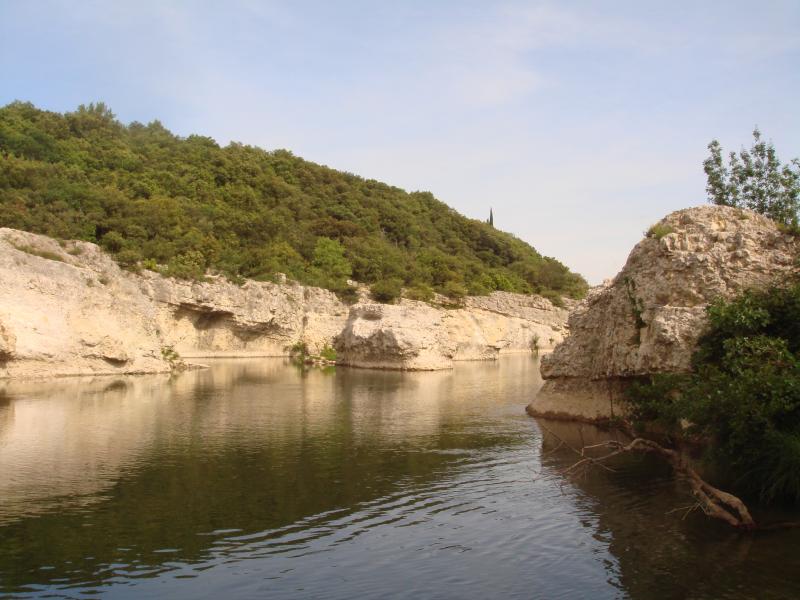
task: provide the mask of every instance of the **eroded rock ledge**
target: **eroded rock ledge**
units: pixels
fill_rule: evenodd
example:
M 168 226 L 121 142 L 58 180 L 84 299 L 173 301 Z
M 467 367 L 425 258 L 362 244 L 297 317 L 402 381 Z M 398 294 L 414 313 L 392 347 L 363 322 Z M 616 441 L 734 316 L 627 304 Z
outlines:
M 595 420 L 624 413 L 623 392 L 631 378 L 654 373 L 686 371 L 690 366 L 690 360 L 706 322 L 705 309 L 710 302 L 719 297 L 729 298 L 749 288 L 766 286 L 797 272 L 798 239 L 780 231 L 774 222 L 756 213 L 722 206 L 704 206 L 674 212 L 661 221 L 657 230 L 662 236 L 649 235 L 635 246 L 622 270 L 610 284 L 589 294 L 569 317 L 570 336 L 542 360 L 541 371 L 546 382 L 527 410 L 534 415 Z
M 349 307 L 327 290 L 299 285 L 249 281 L 240 286 L 218 277 L 201 283 L 170 279 L 146 270 L 138 275 L 123 270 L 96 245 L 79 241 L 60 242 L 44 236 L 0 227 L 0 378 L 162 372 L 171 370 L 176 353 L 185 359 L 230 356 L 286 356 L 295 344 L 304 343 L 314 352 L 331 345 L 338 349 L 341 363 L 364 367 L 402 369 L 449 369 L 455 360 L 492 359 L 503 353 L 529 352 L 533 346 L 544 352 L 564 338 L 567 310 L 555 307 L 545 298 L 498 292 L 487 297 L 467 298 L 462 309 L 443 309 L 407 299 L 396 305 L 375 304 L 365 299 Z

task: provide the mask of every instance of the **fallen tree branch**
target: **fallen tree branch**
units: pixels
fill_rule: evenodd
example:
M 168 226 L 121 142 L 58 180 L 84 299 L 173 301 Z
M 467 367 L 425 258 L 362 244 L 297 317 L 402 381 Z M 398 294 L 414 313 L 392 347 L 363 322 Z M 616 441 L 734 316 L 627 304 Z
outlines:
M 708 516 L 721 520 L 736 528 L 744 530 L 753 530 L 757 527 L 747 507 L 738 497 L 717 488 L 704 481 L 681 454 L 675 450 L 666 448 L 651 440 L 634 436 L 630 442 L 624 443 L 617 440 L 611 440 L 578 449 L 573 447 L 539 422 L 540 426 L 563 445 L 569 448 L 582 458 L 562 472 L 569 477 L 579 475 L 592 466 L 599 466 L 610 471 L 614 470 L 604 463 L 613 457 L 630 452 L 645 452 L 659 455 L 669 462 L 676 474 L 683 476 L 687 481 L 700 509 Z M 585 454 L 588 449 L 607 448 L 611 451 L 599 457 L 590 457 Z

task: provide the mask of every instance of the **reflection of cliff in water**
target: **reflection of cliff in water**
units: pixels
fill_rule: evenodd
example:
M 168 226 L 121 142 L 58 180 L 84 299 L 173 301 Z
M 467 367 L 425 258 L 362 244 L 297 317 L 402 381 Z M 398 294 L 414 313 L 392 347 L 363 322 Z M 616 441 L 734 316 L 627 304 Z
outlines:
M 613 473 L 596 467 L 568 483 L 582 493 L 577 502 L 585 504 L 585 509 L 596 516 L 596 538 L 607 541 L 610 553 L 617 559 L 618 583 L 628 597 L 646 600 L 661 598 L 800 598 L 800 557 L 796 554 L 800 543 L 800 529 L 754 534 L 737 533 L 728 526 L 709 519 L 698 510 L 686 512 L 694 503 L 686 485 L 673 476 L 670 468 L 660 458 L 644 455 L 632 455 L 615 459 Z M 543 431 L 543 467 L 549 471 L 559 471 L 575 463 L 578 457 L 568 448 L 557 449 L 561 439 L 574 448 L 601 442 L 620 435 L 585 424 L 538 419 Z M 755 516 L 767 520 L 783 519 L 775 509 L 763 510 Z
M 515 382 L 530 381 L 537 364 L 529 359 L 435 373 L 379 373 L 341 369 L 334 375 L 314 370 L 304 373 L 280 360 L 218 362 L 211 369 L 170 376 L 147 376 L 123 378 L 65 379 L 49 382 L 0 384 L 7 399 L 0 407 L 0 472 L 11 476 L 0 478 L 0 581 L 6 590 L 39 579 L 98 582 L 114 576 L 117 562 L 132 570 L 156 570 L 167 561 L 198 561 L 214 550 L 214 545 L 233 528 L 243 535 L 259 533 L 261 541 L 284 535 L 291 524 L 342 518 L 374 500 L 444 481 L 469 461 L 472 447 L 512 446 L 519 441 L 498 428 L 468 432 L 458 425 L 462 417 L 491 403 Z M 25 571 L 31 563 L 51 567 L 44 575 Z M 527 378 L 509 376 L 508 369 L 525 369 Z

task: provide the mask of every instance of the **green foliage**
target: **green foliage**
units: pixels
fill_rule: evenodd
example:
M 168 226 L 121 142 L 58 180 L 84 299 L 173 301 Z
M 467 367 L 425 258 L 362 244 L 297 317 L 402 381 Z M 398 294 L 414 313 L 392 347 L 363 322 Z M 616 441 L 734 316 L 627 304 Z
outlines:
M 625 288 L 631 307 L 631 311 L 634 318 L 634 322 L 636 330 L 635 339 L 635 343 L 640 343 L 640 331 L 646 324 L 643 319 L 644 307 L 642 300 L 636 296 L 636 285 L 634 280 L 626 276 L 624 279 Z
M 400 297 L 402 290 L 402 280 L 395 278 L 388 279 L 376 282 L 370 287 L 370 293 L 372 298 L 378 302 L 385 303 L 392 303 Z
M 550 301 L 553 305 L 560 308 L 564 308 L 565 305 L 562 296 L 556 292 L 552 290 L 544 290 L 539 294 L 543 297 Z
M 762 141 L 760 132 L 757 128 L 753 130 L 754 143 L 750 150 L 741 149 L 739 153 L 730 152 L 728 166 L 723 163 L 721 146 L 717 140 L 712 140 L 708 147 L 711 155 L 704 162 L 704 169 L 707 176 L 707 191 L 710 201 L 715 204 L 745 208 L 761 213 L 780 223 L 796 227 L 798 220 L 798 208 L 800 208 L 800 160 L 794 159 L 784 166 L 777 157 L 773 144 Z
M 534 356 L 538 357 L 540 352 L 539 342 L 540 340 L 538 334 L 534 334 L 531 339 L 530 346 L 531 351 Z
M 333 348 L 327 345 L 320 351 L 320 357 L 328 361 L 336 361 L 338 356 L 337 351 Z
M 352 275 L 352 268 L 345 256 L 345 249 L 338 240 L 322 237 L 317 239 L 312 255 L 311 272 L 318 285 L 338 289 L 345 286 L 347 279 Z
M 340 300 L 346 304 L 355 304 L 358 300 L 358 291 L 357 287 L 349 285 L 344 285 L 344 286 L 333 288 L 332 289 Z
M 689 374 L 656 375 L 631 387 L 629 394 L 635 418 L 642 422 L 657 422 L 663 427 L 677 432 L 683 423 L 689 423 L 688 433 L 701 435 L 712 443 L 710 457 L 733 477 L 743 489 L 756 493 L 763 499 L 787 498 L 800 503 L 800 283 L 790 287 L 746 292 L 730 302 L 720 301 L 708 307 L 709 328 L 702 337 Z
M 205 261 L 202 253 L 196 250 L 189 250 L 184 253 L 171 257 L 168 262 L 164 271 L 165 274 L 171 277 L 186 279 L 203 279 L 206 271 Z
M 588 288 L 585 281 L 554 259 L 542 256 L 525 243 L 482 222 L 463 217 L 426 192 L 409 192 L 302 160 L 286 150 L 269 151 L 234 143 L 222 148 L 210 138 L 194 135 L 183 138 L 174 135 L 158 123 L 121 125 L 103 103 L 79 107 L 75 112 L 63 114 L 42 111 L 27 103 L 15 102 L 0 109 L 0 225 L 66 238 L 97 242 L 133 267 L 134 259 L 143 266 L 164 265 L 163 272 L 176 277 L 202 278 L 209 268 L 237 281 L 243 277 L 270 280 L 279 272 L 297 281 L 325 286 L 346 299 L 355 293 L 345 284 L 348 277 L 367 284 L 399 278 L 405 287 L 426 291 L 487 293 L 497 289 L 531 294 L 549 290 L 580 298 Z
M 674 232 L 674 228 L 668 224 L 659 223 L 652 225 L 644 235 L 649 238 L 654 238 L 658 240 L 669 234 Z
M 40 249 L 30 245 L 24 244 L 19 244 L 11 243 L 18 250 L 42 258 L 55 261 L 64 262 L 64 259 L 59 254 L 46 250 Z
M 173 346 L 165 346 L 161 348 L 162 358 L 169 363 L 173 367 L 181 362 L 181 358 L 178 352 L 174 348 Z
M 406 289 L 405 292 L 405 297 L 410 299 L 425 302 L 430 302 L 434 296 L 434 290 L 426 284 L 418 283 L 418 284 Z
M 442 291 L 443 295 L 447 296 L 450 300 L 460 303 L 467 296 L 467 289 L 461 283 L 454 281 L 447 281 L 443 287 Z
M 307 344 L 304 342 L 298 342 L 292 346 L 290 350 L 290 356 L 294 357 L 298 357 L 304 359 L 310 355 Z

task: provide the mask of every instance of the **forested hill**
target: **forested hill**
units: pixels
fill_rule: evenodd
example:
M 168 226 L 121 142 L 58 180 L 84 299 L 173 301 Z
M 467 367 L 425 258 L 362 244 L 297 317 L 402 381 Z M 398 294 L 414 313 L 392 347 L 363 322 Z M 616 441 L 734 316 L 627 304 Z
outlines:
M 346 278 L 377 284 L 390 295 L 402 285 L 411 297 L 426 298 L 434 290 L 453 297 L 501 290 L 581 296 L 587 283 L 555 259 L 543 257 L 524 242 L 485 223 L 462 216 L 426 192 L 407 193 L 401 189 L 308 162 L 284 150 L 268 151 L 235 143 L 222 147 L 206 136 L 193 135 L 183 138 L 172 134 L 158 122 L 121 124 L 104 104 L 90 104 L 65 115 L 41 110 L 28 103 L 15 102 L 0 109 L 0 225 L 65 238 L 98 242 L 129 268 L 147 267 L 180 277 L 202 277 L 207 268 L 234 278 L 270 279 L 279 271 L 297 280 L 346 293 Z

